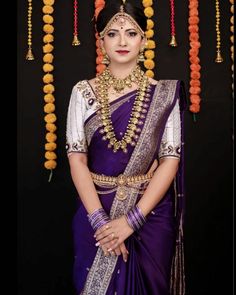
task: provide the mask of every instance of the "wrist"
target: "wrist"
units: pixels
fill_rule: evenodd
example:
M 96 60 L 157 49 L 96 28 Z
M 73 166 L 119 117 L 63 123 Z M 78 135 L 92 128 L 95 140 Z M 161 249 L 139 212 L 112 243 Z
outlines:
M 90 214 L 87 215 L 89 221 L 94 231 L 96 231 L 103 226 L 109 222 L 110 220 L 109 216 L 107 214 L 103 208 L 98 208 L 100 209 L 97 209 Z
M 142 226 L 146 223 L 146 219 L 143 214 L 140 208 L 136 205 L 133 208 L 125 214 L 125 217 L 128 224 L 135 232 L 139 231 Z

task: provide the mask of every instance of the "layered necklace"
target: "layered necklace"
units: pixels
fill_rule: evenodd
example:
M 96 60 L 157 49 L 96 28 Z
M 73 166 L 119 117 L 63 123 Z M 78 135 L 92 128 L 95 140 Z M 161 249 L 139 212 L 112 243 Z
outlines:
M 102 124 L 102 128 L 98 131 L 103 135 L 102 140 L 109 140 L 108 148 L 112 148 L 114 153 L 121 149 L 124 153 L 128 153 L 127 147 L 128 145 L 135 146 L 141 130 L 138 126 L 143 124 L 142 118 L 145 118 L 146 109 L 148 106 L 147 101 L 149 101 L 149 95 L 145 95 L 149 85 L 149 80 L 145 73 L 141 70 L 139 66 L 135 66 L 137 67 L 132 71 L 130 75 L 123 79 L 119 79 L 114 77 L 108 68 L 98 75 L 95 81 L 95 91 L 100 103 L 100 108 L 99 112 Z M 117 140 L 114 130 L 113 124 L 111 118 L 110 106 L 108 93 L 110 88 L 112 87 L 118 95 L 122 91 L 127 87 L 132 87 L 133 82 L 138 85 L 137 92 L 138 90 L 132 109 L 128 125 L 124 134 L 121 140 Z

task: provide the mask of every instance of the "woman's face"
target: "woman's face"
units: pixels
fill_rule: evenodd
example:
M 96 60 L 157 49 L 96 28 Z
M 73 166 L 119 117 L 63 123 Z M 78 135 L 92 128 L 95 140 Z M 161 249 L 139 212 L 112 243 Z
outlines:
M 125 63 L 136 62 L 141 48 L 144 46 L 145 41 L 142 37 L 139 31 L 127 20 L 123 18 L 119 18 L 116 22 L 112 24 L 112 25 L 106 33 L 104 37 L 101 41 L 101 45 L 105 50 L 110 59 L 111 62 L 120 63 Z

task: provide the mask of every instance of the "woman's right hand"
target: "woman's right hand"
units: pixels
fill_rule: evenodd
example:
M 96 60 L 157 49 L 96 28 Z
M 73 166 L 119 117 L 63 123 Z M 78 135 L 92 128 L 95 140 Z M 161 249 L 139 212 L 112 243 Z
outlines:
M 103 245 L 99 246 L 101 247 L 103 251 L 105 256 L 114 255 L 118 255 L 116 256 L 122 255 L 123 257 L 124 262 L 127 262 L 129 252 L 128 251 L 124 243 L 124 242 L 120 244 L 117 248 L 112 251 L 108 252 L 108 250 L 107 245 Z

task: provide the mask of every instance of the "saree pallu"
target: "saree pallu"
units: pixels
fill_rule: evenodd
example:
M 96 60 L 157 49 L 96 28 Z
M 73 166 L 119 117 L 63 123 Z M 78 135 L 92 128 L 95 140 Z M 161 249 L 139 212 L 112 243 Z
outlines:
M 74 281 L 76 289 L 78 295 L 159 295 L 184 295 L 183 232 L 183 209 L 184 201 L 183 164 L 183 146 L 182 146 L 178 171 L 173 182 L 162 199 L 147 217 L 147 222 L 139 232 L 135 232 L 124 242 L 129 252 L 127 263 L 123 261 L 122 255 L 105 257 L 102 250 L 95 246 L 96 241 L 83 204 L 79 200 L 78 209 L 73 220 L 74 247 L 75 251 L 74 272 Z M 126 154 L 121 151 L 114 152 L 107 148 L 107 141 L 102 140 L 103 135 L 99 133 L 100 120 L 96 112 L 87 118 L 85 122 L 85 129 L 88 145 L 88 166 L 91 172 L 110 176 L 147 174 L 154 161 L 157 158 L 161 140 L 167 120 L 178 98 L 180 103 L 182 139 L 183 142 L 183 113 L 185 106 L 183 86 L 181 82 L 176 80 L 161 80 L 155 85 L 150 85 L 148 96 L 150 100 L 146 106 L 146 117 L 142 120 L 140 137 L 134 147 L 130 145 Z M 98 194 L 103 207 L 112 220 L 123 215 L 138 202 L 142 195 L 136 191 L 126 190 L 127 198 L 121 201 L 115 197 L 118 191 L 108 192 L 104 194 Z M 135 97 L 137 91 L 133 91 L 111 102 L 111 117 L 117 138 L 121 139 L 126 129 Z M 104 190 L 96 185 L 97 191 Z

